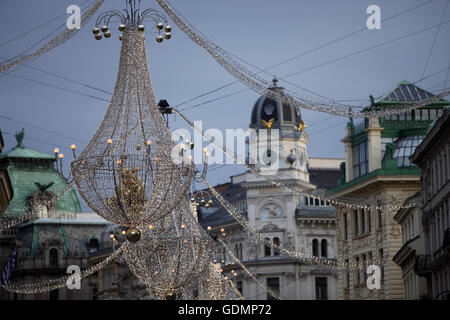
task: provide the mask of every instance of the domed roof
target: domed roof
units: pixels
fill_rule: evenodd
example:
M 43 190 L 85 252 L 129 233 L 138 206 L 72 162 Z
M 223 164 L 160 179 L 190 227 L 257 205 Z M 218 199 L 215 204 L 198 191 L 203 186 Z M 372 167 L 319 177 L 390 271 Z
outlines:
M 264 129 L 270 126 L 270 128 L 291 128 L 295 130 L 297 129 L 302 120 L 299 108 L 284 103 L 280 100 L 272 100 L 267 94 L 263 94 L 255 103 L 251 115 L 251 120 L 250 127 L 256 129 Z M 273 90 L 278 92 L 284 94 L 283 88 L 276 85 L 278 81 L 274 76 L 273 85 L 266 90 Z

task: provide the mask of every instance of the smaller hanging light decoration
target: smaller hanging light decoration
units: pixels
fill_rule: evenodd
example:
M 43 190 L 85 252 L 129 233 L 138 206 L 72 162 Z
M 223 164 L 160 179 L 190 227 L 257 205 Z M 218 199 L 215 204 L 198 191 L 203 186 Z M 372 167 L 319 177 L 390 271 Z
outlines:
M 213 256 L 214 244 L 210 236 L 206 234 L 197 222 L 188 199 L 184 199 L 180 203 L 179 207 L 170 214 L 154 223 L 151 228 L 139 228 L 141 238 L 136 241 L 128 239 L 128 230 L 127 238 L 130 243 L 124 252 L 124 256 L 131 271 L 141 280 L 146 283 L 149 289 L 156 298 L 170 300 L 186 298 L 186 290 L 205 279 L 211 261 Z

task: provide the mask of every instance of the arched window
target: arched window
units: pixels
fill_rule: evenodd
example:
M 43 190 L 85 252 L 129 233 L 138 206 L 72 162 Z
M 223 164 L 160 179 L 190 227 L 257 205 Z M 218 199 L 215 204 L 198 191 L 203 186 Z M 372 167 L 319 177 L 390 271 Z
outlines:
M 90 252 L 94 252 L 97 251 L 99 247 L 99 243 L 98 239 L 94 238 L 91 238 L 89 241 L 89 250 Z
M 325 258 L 327 258 L 327 241 L 326 239 L 322 239 L 321 242 L 321 256 Z
M 239 258 L 242 262 L 243 258 L 243 247 L 241 242 L 239 245 Z
M 58 261 L 58 250 L 54 248 L 52 248 L 49 252 L 49 264 L 52 266 L 57 266 L 59 264 Z
M 286 121 L 291 122 L 292 120 L 291 107 L 289 105 L 285 104 L 284 103 L 282 107 L 283 113 L 283 121 Z
M 312 244 L 312 248 L 313 256 L 318 257 L 318 241 L 317 239 L 313 239 Z
M 278 246 L 280 245 L 280 241 L 278 237 L 276 237 L 273 239 L 273 243 Z M 279 256 L 280 254 L 279 250 L 278 249 L 274 249 L 274 256 Z
M 264 256 L 271 256 L 271 247 L 269 245 L 265 244 L 264 247 Z M 270 241 L 270 239 L 269 238 L 265 238 L 266 241 Z

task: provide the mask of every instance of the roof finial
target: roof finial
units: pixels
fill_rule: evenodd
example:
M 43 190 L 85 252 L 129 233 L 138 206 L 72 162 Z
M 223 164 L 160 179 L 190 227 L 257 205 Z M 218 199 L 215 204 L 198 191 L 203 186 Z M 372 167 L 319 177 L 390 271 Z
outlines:
M 277 77 L 275 76 L 274 75 L 272 80 L 273 84 L 273 87 L 277 87 L 278 81 Z
M 15 137 L 17 141 L 17 145 L 16 147 L 24 148 L 23 141 L 25 133 L 24 129 L 23 127 L 21 131 L 16 133 L 15 136 Z

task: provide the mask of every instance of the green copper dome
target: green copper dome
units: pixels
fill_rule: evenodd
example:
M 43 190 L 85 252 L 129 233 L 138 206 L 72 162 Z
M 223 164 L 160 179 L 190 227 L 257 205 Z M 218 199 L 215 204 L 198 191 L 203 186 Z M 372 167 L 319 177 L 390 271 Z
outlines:
M 51 155 L 26 148 L 23 144 L 24 133 L 23 128 L 20 133 L 16 134 L 17 145 L 9 151 L 0 154 L 0 170 L 6 170 L 9 176 L 14 195 L 2 217 L 8 218 L 22 216 L 28 212 L 30 198 L 40 192 L 48 194 L 56 194 L 62 190 L 66 189 L 69 184 L 65 178 L 61 176 L 54 166 L 55 158 Z M 76 192 L 72 187 L 68 189 L 63 196 L 59 197 L 54 207 L 48 210 L 56 217 L 66 217 L 71 214 L 82 211 L 79 199 Z

